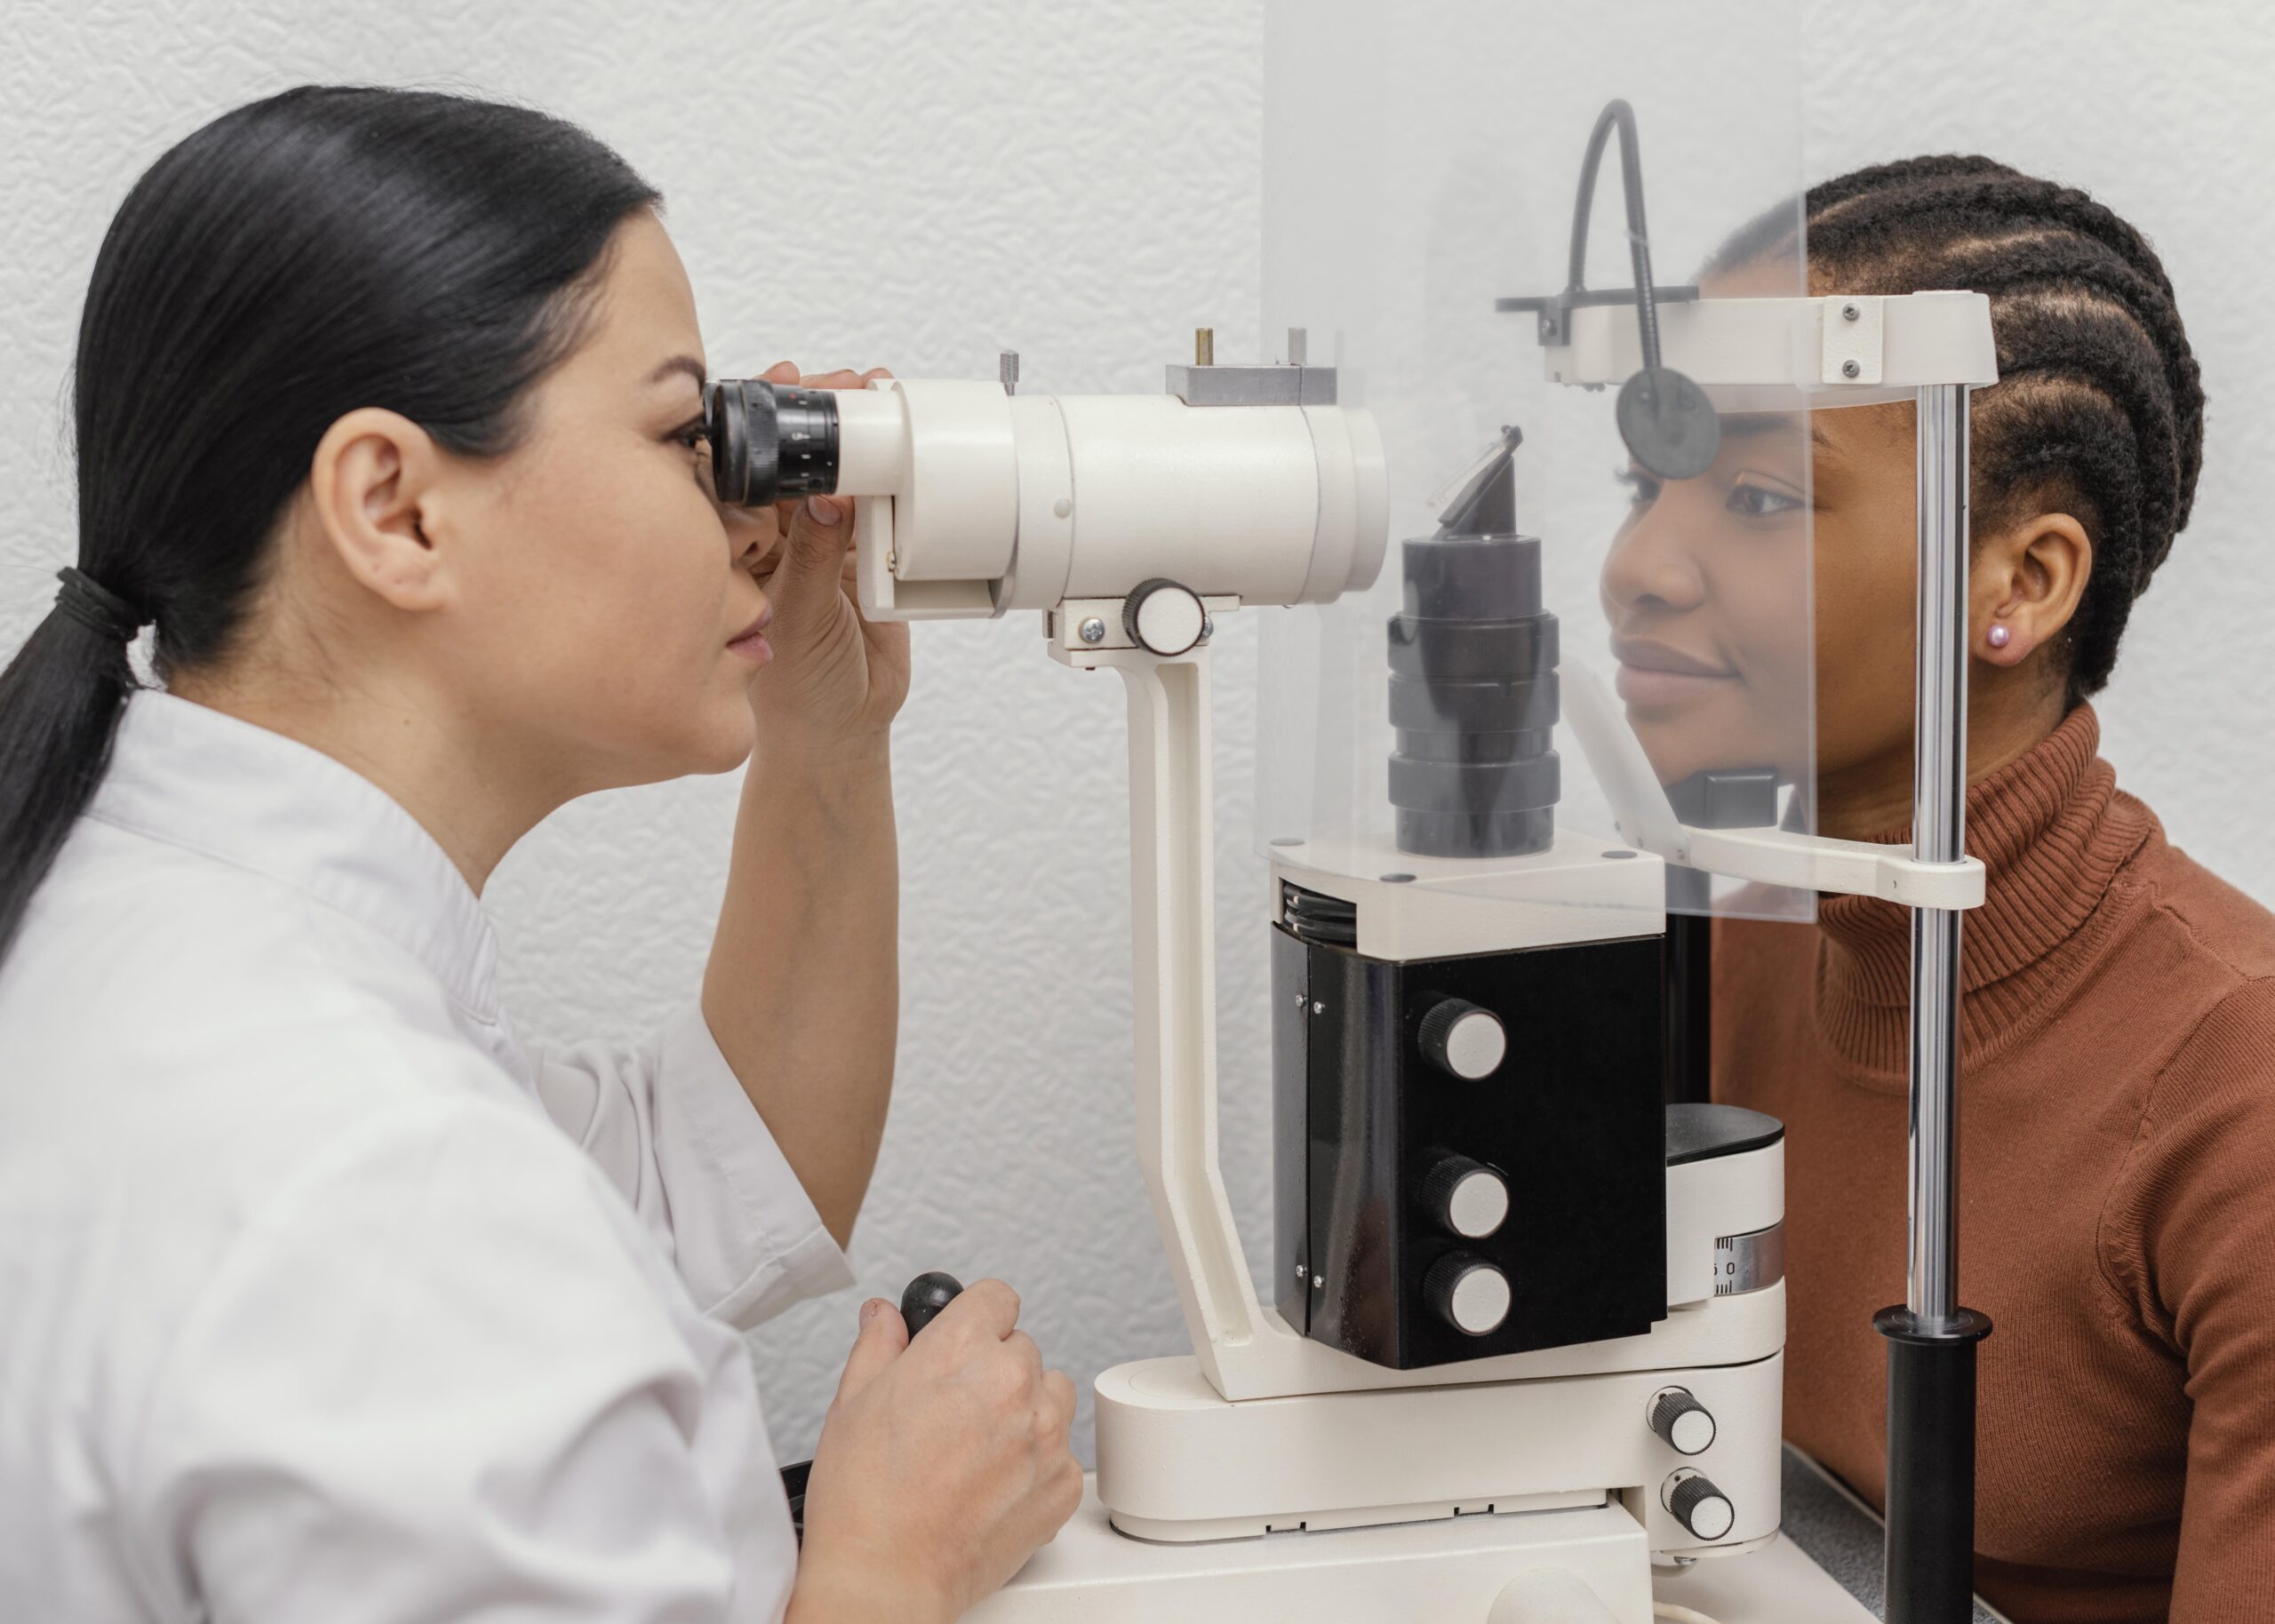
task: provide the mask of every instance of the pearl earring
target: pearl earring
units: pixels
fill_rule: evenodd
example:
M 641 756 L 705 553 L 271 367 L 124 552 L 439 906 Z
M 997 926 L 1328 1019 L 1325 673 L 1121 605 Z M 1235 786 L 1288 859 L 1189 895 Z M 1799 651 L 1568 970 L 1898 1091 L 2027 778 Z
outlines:
M 2011 641 L 2011 631 L 2006 625 L 1995 624 L 1988 631 L 1988 642 L 1993 649 L 2004 649 Z

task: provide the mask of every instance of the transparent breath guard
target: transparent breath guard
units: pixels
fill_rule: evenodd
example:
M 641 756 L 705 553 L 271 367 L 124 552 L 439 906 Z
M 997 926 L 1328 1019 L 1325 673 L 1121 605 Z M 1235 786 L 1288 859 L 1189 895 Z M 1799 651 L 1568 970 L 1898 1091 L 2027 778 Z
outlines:
M 1373 411 L 1390 477 L 1390 549 L 1371 590 L 1265 619 L 1257 843 L 1282 880 L 1334 903 L 1359 898 L 1359 951 L 1396 958 L 1414 951 L 1417 918 L 1434 949 L 1494 948 L 1656 934 L 1667 912 L 1808 919 L 1815 902 L 1807 884 L 1764 882 L 1760 861 L 1718 865 L 1719 840 L 1806 840 L 1814 830 L 1808 431 L 1795 20 L 1786 4 L 1721 12 L 1557 9 L 1553 28 L 1528 32 L 1502 4 L 1433 7 L 1418 25 L 1353 1 L 1274 7 L 1267 27 L 1265 328 L 1305 329 L 1311 361 L 1337 367 L 1344 400 Z M 1738 369 L 1694 353 L 1701 299 L 1760 301 Z M 1474 917 L 1473 945 L 1448 919 Z

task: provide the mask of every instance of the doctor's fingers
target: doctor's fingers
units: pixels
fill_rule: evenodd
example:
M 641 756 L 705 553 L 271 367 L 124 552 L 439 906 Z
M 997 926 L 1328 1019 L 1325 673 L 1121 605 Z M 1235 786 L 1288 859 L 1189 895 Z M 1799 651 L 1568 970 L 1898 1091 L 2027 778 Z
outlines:
M 1051 1435 L 1070 1445 L 1069 1435 L 1077 1407 L 1077 1394 L 1071 1379 L 1066 1373 L 1054 1369 L 1044 1372 L 1042 1381 L 1043 1408 Z
M 1033 1337 L 1025 1331 L 1015 1331 L 1001 1344 L 1018 1366 L 1030 1391 L 1039 1391 L 1044 1381 L 1045 1372 L 1040 1348 Z
M 831 1405 L 833 1409 L 854 1397 L 895 1361 L 909 1342 L 905 1323 L 893 1305 L 879 1298 L 865 1303 L 859 1331 L 847 1361 Z
M 1002 1280 L 990 1278 L 976 1281 L 963 1290 L 939 1313 L 932 1329 L 950 1329 L 952 1340 L 981 1339 L 1000 1342 L 1011 1335 L 1017 1325 L 1022 1306 L 1018 1293 Z
M 826 373 L 804 375 L 798 380 L 803 386 L 810 388 L 854 389 L 865 388 L 871 381 L 893 377 L 889 370 L 882 368 L 872 368 L 864 372 L 843 367 Z

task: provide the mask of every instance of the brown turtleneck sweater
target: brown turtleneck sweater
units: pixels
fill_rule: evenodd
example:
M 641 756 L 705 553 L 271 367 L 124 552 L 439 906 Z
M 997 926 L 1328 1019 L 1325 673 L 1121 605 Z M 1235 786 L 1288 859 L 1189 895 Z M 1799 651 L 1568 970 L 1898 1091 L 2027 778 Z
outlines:
M 2117 790 L 2091 707 L 2079 707 L 2032 752 L 1969 790 L 1967 847 L 1988 865 L 1988 900 L 1963 926 L 1960 1298 L 1995 1321 L 1980 1356 L 1976 1586 L 2018 1624 L 2275 1621 L 2275 917 L 2169 846 L 2149 808 Z M 1877 1506 L 1885 1491 L 1885 1347 L 1871 1316 L 1904 1297 L 1908 925 L 1904 912 L 1874 898 L 1821 898 L 1818 927 L 1730 921 L 1716 928 L 1713 1059 L 1717 1096 L 1774 1114 L 1788 1126 L 1786 1432 Z

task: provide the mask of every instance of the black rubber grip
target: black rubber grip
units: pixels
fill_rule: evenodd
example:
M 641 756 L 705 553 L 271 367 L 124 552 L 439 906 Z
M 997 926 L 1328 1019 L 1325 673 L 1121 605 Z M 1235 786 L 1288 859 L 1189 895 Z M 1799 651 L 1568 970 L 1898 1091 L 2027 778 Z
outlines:
M 1962 1308 L 1949 1329 L 1928 1330 L 1900 1305 L 1876 1314 L 1874 1324 L 1888 1343 L 1888 1427 L 1885 1576 L 1888 1624 L 1972 1624 L 1975 1536 L 1977 1344 L 1992 1328 L 1987 1317 Z
M 900 1312 L 912 1339 L 935 1318 L 964 1288 L 954 1275 L 933 1270 L 915 1277 L 905 1290 L 900 1303 Z

